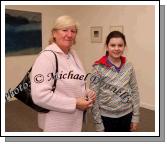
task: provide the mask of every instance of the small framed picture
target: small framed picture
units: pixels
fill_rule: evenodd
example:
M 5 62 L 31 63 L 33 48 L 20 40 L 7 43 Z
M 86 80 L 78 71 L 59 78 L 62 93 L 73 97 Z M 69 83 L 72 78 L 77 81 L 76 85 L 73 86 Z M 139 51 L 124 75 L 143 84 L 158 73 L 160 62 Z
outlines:
M 91 27 L 91 42 L 94 43 L 101 43 L 102 41 L 102 27 L 100 26 L 93 26 L 95 27 Z
M 110 32 L 115 31 L 119 31 L 123 33 L 124 32 L 123 27 L 123 25 L 118 25 L 116 26 L 110 26 Z

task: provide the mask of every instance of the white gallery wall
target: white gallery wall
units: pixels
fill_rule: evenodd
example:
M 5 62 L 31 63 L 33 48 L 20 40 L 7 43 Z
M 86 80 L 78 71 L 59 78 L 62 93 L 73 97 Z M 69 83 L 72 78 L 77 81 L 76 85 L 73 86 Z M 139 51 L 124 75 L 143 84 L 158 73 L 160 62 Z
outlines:
M 141 106 L 150 109 L 154 110 L 155 106 L 155 41 L 155 10 L 154 6 L 119 6 L 104 6 L 91 6 L 87 5 L 83 6 L 71 6 L 73 5 L 63 6 L 53 5 L 47 6 L 43 5 L 39 6 L 23 5 L 16 6 L 9 5 L 5 8 L 20 10 L 37 12 L 41 12 L 42 16 L 42 47 L 44 48 L 47 46 L 48 42 L 54 22 L 57 17 L 61 15 L 70 15 L 77 19 L 80 24 L 79 31 L 77 36 L 76 45 L 73 47 L 76 49 L 79 56 L 80 57 L 87 72 L 91 72 L 91 67 L 94 61 L 98 59 L 105 54 L 104 44 L 106 37 L 110 31 L 110 26 L 124 25 L 123 26 L 124 33 L 126 37 L 128 47 L 125 53 L 129 61 L 131 61 L 134 65 L 139 86 L 141 101 Z M 32 65 L 37 55 L 28 55 L 26 56 L 14 56 L 5 58 L 5 87 L 6 93 L 9 88 L 14 89 L 30 66 Z M 90 28 L 96 26 L 102 26 L 102 43 L 91 43 L 91 37 Z

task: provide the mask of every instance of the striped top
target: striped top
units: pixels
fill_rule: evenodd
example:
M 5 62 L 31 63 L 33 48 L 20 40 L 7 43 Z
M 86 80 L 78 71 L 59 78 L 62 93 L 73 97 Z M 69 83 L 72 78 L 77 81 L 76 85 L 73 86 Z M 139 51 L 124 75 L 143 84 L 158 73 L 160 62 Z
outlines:
M 104 116 L 114 118 L 118 118 L 123 116 L 133 111 L 132 122 L 138 122 L 139 120 L 139 96 L 138 87 L 137 83 L 134 69 L 131 63 L 126 61 L 124 57 L 121 57 L 122 63 L 122 65 L 119 71 L 116 70 L 115 66 L 111 65 L 107 62 L 107 57 L 103 56 L 99 61 L 95 62 L 94 66 L 93 67 L 92 77 L 93 77 L 90 82 L 90 89 L 96 91 L 97 97 L 96 101 L 92 109 L 93 116 L 96 126 L 96 130 L 98 131 L 102 131 L 104 130 L 104 126 L 102 122 L 101 115 Z

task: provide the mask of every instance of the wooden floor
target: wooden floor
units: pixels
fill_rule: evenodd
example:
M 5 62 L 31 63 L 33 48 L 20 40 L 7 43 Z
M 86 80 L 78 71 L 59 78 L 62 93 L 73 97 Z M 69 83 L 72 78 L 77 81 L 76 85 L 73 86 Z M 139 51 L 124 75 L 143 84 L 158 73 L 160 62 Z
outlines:
M 25 105 L 19 101 L 10 101 L 12 102 L 7 102 L 5 106 L 5 126 L 6 132 L 37 132 L 41 130 L 37 127 L 37 112 L 34 111 L 30 108 Z M 139 132 L 154 132 L 155 130 L 155 116 L 154 111 L 149 110 L 144 108 L 141 108 L 140 111 L 140 121 Z M 83 125 L 83 131 L 90 132 L 96 131 L 95 130 L 93 122 L 91 115 L 91 113 L 88 113 L 88 116 L 87 125 Z

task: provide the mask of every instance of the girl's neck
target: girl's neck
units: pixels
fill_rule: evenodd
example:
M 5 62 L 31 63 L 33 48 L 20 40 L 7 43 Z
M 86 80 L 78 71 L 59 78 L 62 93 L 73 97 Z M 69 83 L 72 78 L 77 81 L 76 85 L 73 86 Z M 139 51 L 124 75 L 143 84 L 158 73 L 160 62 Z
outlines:
M 121 58 L 113 58 L 109 56 L 108 55 L 108 60 L 113 64 L 118 67 L 120 67 L 121 63 Z

